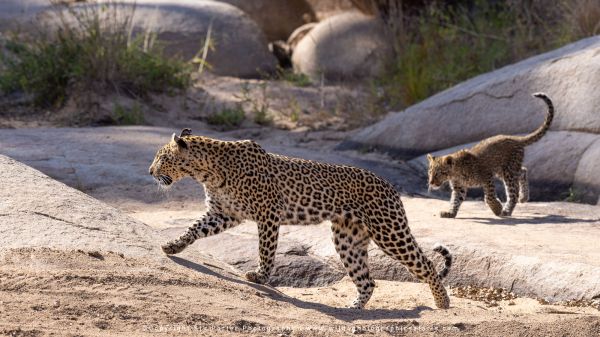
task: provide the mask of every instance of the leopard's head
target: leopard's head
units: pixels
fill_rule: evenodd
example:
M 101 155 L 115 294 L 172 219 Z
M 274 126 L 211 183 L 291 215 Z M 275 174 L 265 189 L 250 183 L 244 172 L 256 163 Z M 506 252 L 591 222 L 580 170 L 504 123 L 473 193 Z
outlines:
M 454 162 L 453 157 L 449 155 L 445 156 L 435 157 L 428 153 L 427 157 L 429 165 L 428 174 L 428 184 L 430 189 L 439 189 L 445 181 L 449 180 Z
M 189 137 L 191 134 L 191 129 L 183 129 L 179 137 L 174 133 L 172 134 L 171 141 L 158 150 L 149 169 L 149 174 L 162 186 L 169 186 L 175 182 L 191 174 L 190 163 L 191 150 L 190 152 L 191 143 Z

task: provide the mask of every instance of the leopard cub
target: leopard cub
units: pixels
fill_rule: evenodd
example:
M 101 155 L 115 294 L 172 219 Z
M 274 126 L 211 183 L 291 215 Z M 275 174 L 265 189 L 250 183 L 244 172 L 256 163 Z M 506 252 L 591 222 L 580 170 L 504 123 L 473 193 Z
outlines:
M 430 154 L 426 155 L 429 163 L 428 180 L 430 188 L 438 189 L 445 181 L 449 181 L 452 191 L 450 202 L 451 206 L 450 210 L 441 212 L 441 217 L 454 218 L 466 196 L 467 188 L 474 187 L 484 187 L 484 200 L 496 216 L 510 216 L 515 208 L 517 200 L 522 203 L 527 202 L 529 197 L 527 170 L 522 164 L 524 156 L 524 148 L 542 138 L 549 128 L 553 119 L 554 111 L 553 103 L 545 93 L 536 93 L 532 96 L 542 99 L 548 106 L 547 115 L 544 122 L 537 130 L 525 136 L 499 135 L 485 139 L 470 149 L 465 149 L 445 156 L 435 157 Z M 494 184 L 495 176 L 503 180 L 506 189 L 507 201 L 503 207 L 496 195 Z

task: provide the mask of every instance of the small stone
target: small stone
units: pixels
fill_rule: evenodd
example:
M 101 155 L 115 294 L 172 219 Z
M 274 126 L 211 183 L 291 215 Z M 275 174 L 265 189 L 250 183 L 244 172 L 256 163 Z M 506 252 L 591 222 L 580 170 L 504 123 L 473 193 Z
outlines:
M 102 260 L 104 259 L 103 255 L 98 251 L 92 251 L 88 252 L 88 254 L 91 258 L 92 257 Z
M 352 327 L 352 331 L 351 329 L 352 334 L 363 334 L 364 332 L 363 330 L 357 327 Z

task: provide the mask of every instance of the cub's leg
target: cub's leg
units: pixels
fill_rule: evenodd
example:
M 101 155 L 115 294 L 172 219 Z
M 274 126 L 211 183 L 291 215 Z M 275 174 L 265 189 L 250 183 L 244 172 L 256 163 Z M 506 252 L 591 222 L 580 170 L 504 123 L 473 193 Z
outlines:
M 496 216 L 501 216 L 502 212 L 502 206 L 501 202 L 497 198 L 494 183 L 492 178 L 490 178 L 487 183 L 483 185 L 484 195 L 484 201 L 490 208 Z
M 432 262 L 425 256 L 413 237 L 408 230 L 404 231 L 400 230 L 401 228 L 407 226 L 403 224 L 400 228 L 385 228 L 383 233 L 374 233 L 374 241 L 386 254 L 402 263 L 409 271 L 412 274 L 420 280 L 428 283 L 429 285 L 437 307 L 444 309 L 449 308 L 449 298 L 443 285 L 441 277 L 438 275 Z
M 528 201 L 529 201 L 529 188 L 528 179 L 527 168 L 523 167 L 522 166 L 521 171 L 519 177 L 519 203 L 524 203 Z
M 452 191 L 450 202 L 451 207 L 449 211 L 442 211 L 439 215 L 443 218 L 452 218 L 456 217 L 458 211 L 460 206 L 466 197 L 467 189 L 454 182 L 450 182 Z
M 332 238 L 334 242 L 336 251 L 337 251 L 344 266 L 357 289 L 358 295 L 348 307 L 362 309 L 366 304 L 372 295 L 375 285 L 374 281 L 369 274 L 368 259 L 368 247 L 370 240 L 369 235 L 364 225 L 344 218 L 340 218 L 332 221 Z
M 162 246 L 163 252 L 170 255 L 179 253 L 198 239 L 216 234 L 226 230 L 239 224 L 239 221 L 230 216 L 215 212 L 209 211 L 203 218 L 197 221 L 190 227 L 187 230 L 184 234 L 177 239 L 169 242 Z
M 501 214 L 503 216 L 510 216 L 515 208 L 519 194 L 519 184 L 518 177 L 511 173 L 507 173 L 509 174 L 505 174 L 503 181 L 505 186 L 507 200 Z
M 259 267 L 254 271 L 246 272 L 245 277 L 246 279 L 254 283 L 263 284 L 267 283 L 274 266 L 274 260 L 278 243 L 279 223 L 279 217 L 273 214 L 264 217 L 264 221 L 258 222 L 259 246 Z

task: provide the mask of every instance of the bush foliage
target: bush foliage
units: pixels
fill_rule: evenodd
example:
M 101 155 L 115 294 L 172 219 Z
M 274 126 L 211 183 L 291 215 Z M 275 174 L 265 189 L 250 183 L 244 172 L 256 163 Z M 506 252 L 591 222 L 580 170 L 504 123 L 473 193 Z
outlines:
M 133 40 L 131 34 L 134 7 L 126 8 L 110 2 L 101 6 L 93 2 L 88 5 L 76 7 L 55 4 L 57 28 L 47 24 L 41 27 L 39 34 L 17 35 L 9 38 L 4 51 L 0 56 L 4 68 L 0 78 L 0 88 L 4 93 L 21 90 L 32 95 L 34 104 L 43 107 L 62 105 L 68 95 L 77 90 L 104 91 L 114 91 L 135 97 L 143 97 L 152 92 L 165 92 L 186 88 L 190 81 L 190 70 L 188 65 L 180 61 L 163 57 L 159 45 L 148 42 L 153 40 L 150 32 Z
M 435 2 L 418 10 L 407 13 L 399 6 L 393 6 L 394 0 L 389 0 L 389 4 L 386 8 L 387 22 L 394 40 L 397 56 L 391 63 L 386 74 L 377 80 L 376 84 L 384 89 L 385 94 L 383 99 L 391 109 L 401 109 L 474 76 L 558 47 L 567 43 L 592 34 L 597 30 L 576 25 L 583 5 L 591 6 L 592 2 L 587 0 L 568 1 L 573 6 L 568 7 L 560 1 L 552 2 L 545 0 L 526 2 L 508 0 L 500 1 L 488 1 L 480 0 L 457 2 L 453 5 L 446 4 L 442 1 Z M 586 27 L 594 26 L 588 22 L 597 22 L 596 29 L 600 29 L 600 14 L 594 19 L 589 19 L 589 12 L 586 17 Z M 582 6 L 575 6 L 574 2 L 581 2 Z

